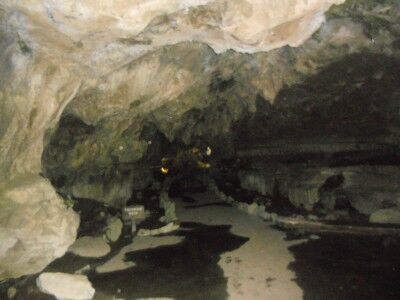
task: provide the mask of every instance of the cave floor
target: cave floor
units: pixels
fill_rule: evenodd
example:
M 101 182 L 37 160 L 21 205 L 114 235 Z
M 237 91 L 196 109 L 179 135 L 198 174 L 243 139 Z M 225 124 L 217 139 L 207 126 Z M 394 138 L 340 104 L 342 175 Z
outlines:
M 131 244 L 116 246 L 107 257 L 99 259 L 90 259 L 78 257 L 69 253 L 49 266 L 45 271 L 73 273 L 88 264 L 99 272 L 90 272 L 88 276 L 96 291 L 94 300 L 139 299 L 282 299 L 286 300 L 297 299 L 400 299 L 400 289 L 397 284 L 400 278 L 400 259 L 397 253 L 398 245 L 396 240 L 388 240 L 383 247 L 381 239 L 325 235 L 314 241 L 303 236 L 293 239 L 287 238 L 286 233 L 273 228 L 271 224 L 244 213 L 224 203 L 219 203 L 208 194 L 196 194 L 189 197 L 192 201 L 177 200 L 177 214 L 181 224 L 180 230 L 156 237 L 142 237 L 136 236 Z M 41 293 L 35 285 L 35 278 L 31 277 L 17 287 L 18 291 L 15 299 L 49 300 L 55 298 Z

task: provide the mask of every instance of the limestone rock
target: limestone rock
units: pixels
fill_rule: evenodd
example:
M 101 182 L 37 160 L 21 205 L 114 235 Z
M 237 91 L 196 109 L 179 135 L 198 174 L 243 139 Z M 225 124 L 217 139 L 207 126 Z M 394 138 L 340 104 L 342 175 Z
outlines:
M 1 1 L 1 53 L 0 103 L 2 117 L 0 127 L 0 175 L 5 178 L 10 174 L 39 173 L 41 169 L 41 157 L 45 132 L 56 125 L 63 111 L 71 112 L 89 124 L 95 124 L 120 112 L 125 116 L 133 111 L 135 117 L 144 116 L 151 112 L 158 124 L 157 108 L 172 101 L 174 105 L 183 107 L 176 116 L 181 116 L 193 108 L 191 101 L 187 103 L 179 98 L 193 98 L 198 105 L 203 105 L 196 99 L 204 99 L 202 93 L 210 83 L 209 77 L 214 73 L 215 51 L 220 53 L 229 49 L 245 52 L 266 51 L 288 45 L 297 46 L 314 33 L 324 21 L 324 13 L 333 4 L 340 4 L 345 0 L 296 1 L 294 6 L 291 1 L 257 0 L 227 2 L 218 0 L 210 1 L 191 0 L 139 2 L 122 1 L 117 4 L 94 1 L 88 1 L 78 5 L 73 1 L 54 2 L 18 1 Z M 139 141 L 133 138 L 120 145 L 117 137 L 115 142 L 109 143 L 112 137 L 105 135 L 100 144 L 90 143 L 93 158 L 108 143 L 112 145 L 105 153 L 124 159 L 140 151 L 146 141 Z M 198 41 L 176 49 L 171 61 L 155 53 L 165 45 L 177 45 L 189 41 Z M 263 90 L 262 94 L 274 94 L 285 82 L 276 82 L 266 85 L 264 79 L 256 79 L 255 84 Z M 185 127 L 173 121 L 159 126 L 160 131 L 174 136 Z M 193 50 L 199 44 L 210 45 L 206 54 L 197 56 L 200 66 L 193 64 Z M 121 133 L 132 125 L 128 122 L 120 124 L 114 120 L 109 124 L 103 123 L 105 133 L 112 126 Z M 230 124 L 229 115 L 239 116 L 240 110 L 234 108 L 220 119 L 223 130 Z M 203 131 L 200 126 L 193 125 L 187 130 Z M 77 146 L 77 151 L 88 151 L 87 145 Z M 204 76 L 200 81 L 197 74 L 204 71 Z M 210 67 L 203 68 L 205 61 L 210 61 Z M 182 48 L 187 48 L 186 53 L 179 54 Z M 271 92 L 265 86 L 275 86 Z M 270 10 L 271 4 L 274 8 L 274 14 Z M 194 92 L 189 91 L 191 87 L 195 87 Z M 178 63 L 173 57 L 179 57 Z M 164 114 L 161 118 L 168 119 Z
M 16 278 L 28 274 L 33 274 L 39 272 L 55 259 L 62 256 L 76 239 L 76 234 L 79 223 L 79 216 L 65 206 L 62 199 L 58 196 L 48 180 L 37 176 L 26 176 L 28 177 L 14 179 L 6 188 L 0 190 L 0 280 L 6 278 Z
M 256 172 L 248 172 L 241 171 L 239 174 L 240 183 L 242 188 L 247 190 L 256 191 L 263 195 L 272 195 L 273 187 L 273 178 L 272 180 L 272 184 L 270 177 L 264 176 L 263 175 Z
M 87 277 L 83 275 L 74 275 L 63 273 L 42 273 L 37 279 L 37 285 L 40 290 L 45 293 L 55 296 L 59 300 L 91 300 L 95 293 L 95 291 L 92 286 Z
M 382 209 L 375 212 L 371 214 L 369 218 L 369 222 L 374 223 L 396 224 L 400 224 L 400 209 L 396 208 L 397 209 Z
M 12 286 L 13 287 L 9 287 L 7 290 L 7 293 L 8 299 L 12 299 L 16 296 L 17 292 L 17 289 L 16 288 Z
M 319 199 L 318 187 L 294 187 L 289 190 L 289 198 L 291 202 L 292 203 L 297 207 L 302 207 L 308 211 L 312 211 L 314 207 L 315 204 L 318 203 Z
M 108 222 L 108 223 L 105 234 L 108 241 L 112 242 L 116 242 L 119 238 L 121 234 L 123 225 L 122 221 L 117 217 L 112 217 Z
M 164 211 L 165 218 L 165 222 L 169 223 L 177 220 L 176 211 L 176 207 L 175 202 L 171 199 L 170 198 L 167 192 L 161 192 L 160 197 L 160 202 L 159 200 L 160 205 L 160 209 L 161 207 Z
M 108 254 L 111 250 L 109 245 L 104 241 L 102 237 L 86 237 L 82 237 L 76 240 L 72 246 L 67 250 L 76 255 L 83 257 L 97 258 L 102 257 Z
M 114 175 L 108 174 L 106 179 L 98 174 L 94 175 L 87 174 L 87 175 L 77 177 L 72 185 L 71 192 L 74 197 L 79 198 L 93 199 L 115 207 L 122 207 L 130 197 L 132 193 L 133 180 L 131 176 L 124 176 L 119 173 Z

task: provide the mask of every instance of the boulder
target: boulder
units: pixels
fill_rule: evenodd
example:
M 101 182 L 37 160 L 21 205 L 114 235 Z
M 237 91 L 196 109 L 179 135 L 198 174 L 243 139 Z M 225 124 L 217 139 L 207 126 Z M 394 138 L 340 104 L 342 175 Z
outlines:
M 77 239 L 75 242 L 69 249 L 68 251 L 76 255 L 83 257 L 97 258 L 102 257 L 106 255 L 111 251 L 110 246 L 106 243 L 102 237 L 91 237 L 88 236 Z
M 117 217 L 111 217 L 113 218 L 109 219 L 107 228 L 106 229 L 106 234 L 105 232 L 106 237 L 109 242 L 116 242 L 119 238 L 121 234 L 123 225 L 122 221 Z
M 79 216 L 71 209 L 67 208 L 62 199 L 55 191 L 49 181 L 39 176 L 32 175 L 17 178 L 8 184 L 6 188 L 0 189 L 0 280 L 7 278 L 17 278 L 21 276 L 40 272 L 53 260 L 64 255 L 68 248 L 75 240 L 79 222 Z
M 91 300 L 95 293 L 94 289 L 86 276 L 82 275 L 74 275 L 63 273 L 42 273 L 37 279 L 36 283 L 39 289 L 44 293 L 52 295 L 58 300 Z

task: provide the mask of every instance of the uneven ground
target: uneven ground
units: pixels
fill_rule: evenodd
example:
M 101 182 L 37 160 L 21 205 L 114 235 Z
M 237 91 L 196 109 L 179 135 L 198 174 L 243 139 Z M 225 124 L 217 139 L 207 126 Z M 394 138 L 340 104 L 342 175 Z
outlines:
M 61 271 L 71 273 L 87 264 L 98 268 L 121 269 L 118 271 L 99 274 L 94 272 L 89 274 L 89 278 L 96 290 L 95 300 L 158 298 L 169 299 L 291 299 L 400 299 L 400 290 L 397 286 L 400 275 L 400 260 L 396 254 L 398 244 L 396 240 L 386 240 L 383 244 L 381 239 L 345 237 L 347 236 L 323 236 L 318 240 L 311 240 L 307 238 L 287 239 L 285 233 L 273 228 L 267 223 L 220 202 L 208 194 L 196 194 L 177 201 L 178 207 L 177 212 L 182 225 L 180 230 L 167 235 L 156 237 L 135 237 L 132 244 L 113 250 L 110 255 L 102 259 L 85 259 L 68 254 L 48 267 L 46 271 Z M 53 298 L 38 291 L 31 276 L 18 289 L 16 300 L 44 300 Z M 5 294 L 0 294 L 2 300 Z

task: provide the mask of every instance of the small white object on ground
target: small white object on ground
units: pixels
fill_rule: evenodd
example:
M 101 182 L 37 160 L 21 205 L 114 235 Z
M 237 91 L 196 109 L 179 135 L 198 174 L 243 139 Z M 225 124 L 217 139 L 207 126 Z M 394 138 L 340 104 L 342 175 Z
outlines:
M 151 230 L 149 229 L 140 229 L 138 232 L 138 236 L 153 236 L 167 233 L 172 232 L 178 229 L 179 229 L 180 226 L 177 224 L 173 222 L 170 222 L 170 223 L 160 228 Z
M 82 275 L 74 275 L 63 273 L 43 273 L 37 278 L 36 282 L 39 289 L 44 293 L 49 294 L 55 296 L 59 300 L 91 300 L 95 293 L 94 289 L 86 276 Z
M 110 252 L 110 246 L 104 241 L 102 237 L 92 237 L 86 236 L 88 237 L 83 237 L 76 240 L 74 244 L 70 247 L 68 251 L 76 255 L 83 257 L 97 258 L 102 257 L 106 255 Z
M 319 240 L 320 238 L 320 236 L 313 234 L 308 237 L 312 240 Z

